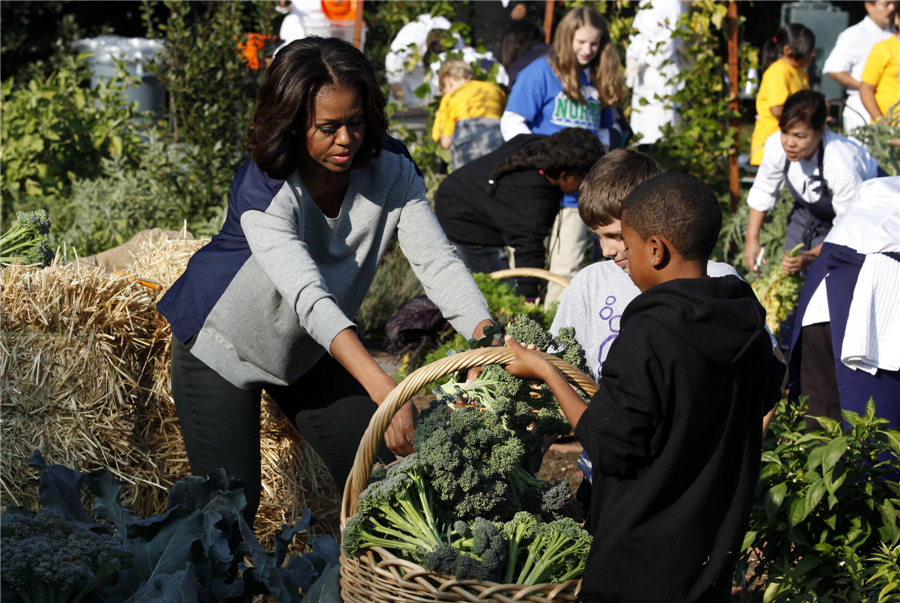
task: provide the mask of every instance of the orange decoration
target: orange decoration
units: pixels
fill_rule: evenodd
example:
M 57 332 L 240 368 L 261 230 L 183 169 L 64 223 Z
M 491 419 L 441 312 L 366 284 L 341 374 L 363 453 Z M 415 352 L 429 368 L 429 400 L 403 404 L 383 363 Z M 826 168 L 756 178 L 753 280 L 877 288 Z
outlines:
M 238 44 L 238 50 L 245 58 L 250 68 L 256 70 L 260 68 L 259 53 L 264 47 L 266 40 L 272 38 L 272 35 L 266 35 L 255 33 L 249 33 L 246 43 L 242 42 Z
M 340 21 L 355 20 L 357 12 L 357 0 L 322 0 L 321 3 L 322 10 L 328 19 Z

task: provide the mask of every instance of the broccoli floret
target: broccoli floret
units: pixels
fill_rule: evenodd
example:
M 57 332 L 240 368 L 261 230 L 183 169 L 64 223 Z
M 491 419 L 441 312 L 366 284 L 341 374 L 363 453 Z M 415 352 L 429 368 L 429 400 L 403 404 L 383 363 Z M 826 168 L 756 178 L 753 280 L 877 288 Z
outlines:
M 457 562 L 461 554 L 458 549 L 446 543 L 442 543 L 424 555 L 421 561 L 422 567 L 427 570 L 438 574 L 447 575 L 456 575 L 457 569 Z
M 51 222 L 50 215 L 43 209 L 34 211 L 18 212 L 17 217 L 9 229 L 0 236 L 0 262 L 9 263 L 18 259 L 25 264 L 39 264 L 45 266 L 51 262 L 54 254 L 49 247 L 49 233 Z
M 571 432 L 571 426 L 567 419 L 557 410 L 550 408 L 541 408 L 535 417 L 534 431 L 538 436 L 551 435 L 565 435 Z
M 451 543 L 442 545 L 423 558 L 422 566 L 431 571 L 455 576 L 459 579 L 495 580 L 499 577 L 501 569 L 505 569 L 505 561 L 507 550 L 506 541 L 496 525 L 482 518 L 476 518 L 471 525 L 467 524 L 454 529 L 459 535 L 466 532 L 467 536 L 458 538 Z
M 434 490 L 439 519 L 449 525 L 458 520 L 471 520 L 476 517 L 503 520 L 513 507 L 510 492 L 502 471 L 523 459 L 521 445 L 509 441 L 518 439 L 493 413 L 473 408 L 454 410 L 438 402 L 425 411 L 414 433 L 414 447 L 424 466 L 430 485 Z M 495 448 L 502 448 L 494 454 Z
M 577 578 L 583 573 L 586 559 L 593 539 L 579 524 L 570 519 L 561 519 L 548 524 L 537 524 L 533 538 L 528 548 L 528 555 L 515 583 L 526 585 L 531 585 L 549 582 L 562 582 Z
M 507 566 L 503 579 L 503 583 L 511 583 L 515 577 L 515 571 L 518 565 L 520 552 L 526 550 L 526 543 L 532 539 L 538 524 L 538 519 L 530 513 L 522 511 L 517 513 L 513 518 L 502 527 L 502 534 L 508 543 Z
M 582 506 L 575 497 L 566 480 L 560 480 L 548 488 L 546 486 L 542 493 L 541 514 L 545 521 L 550 521 L 567 518 L 572 519 L 577 521 L 581 521 L 583 514 L 583 510 Z
M 506 333 L 520 343 L 525 345 L 534 344 L 540 351 L 547 351 L 553 343 L 553 339 L 551 335 L 545 331 L 541 325 L 524 314 L 520 314 L 507 326 Z
M 460 538 L 467 538 L 471 536 L 471 530 L 468 523 L 460 520 L 457 520 L 453 525 L 453 533 Z
M 343 535 L 343 545 L 346 556 L 355 556 L 362 548 L 378 546 L 399 551 L 409 558 L 417 560 L 427 551 L 432 550 L 442 542 L 442 526 L 436 519 L 433 507 L 433 492 L 425 477 L 425 466 L 418 456 L 413 454 L 397 465 L 389 468 L 384 479 L 370 484 L 362 493 L 359 500 L 359 512 L 347 522 Z
M 571 364 L 583 372 L 590 375 L 591 373 L 586 361 L 586 355 L 584 350 L 580 343 L 576 340 L 574 327 L 561 327 L 553 341 L 553 354 Z
M 133 564 L 134 552 L 132 547 L 109 534 L 93 532 L 87 525 L 67 520 L 61 513 L 43 512 L 34 517 L 15 514 L 5 518 L 2 536 L 2 552 L 0 556 L 4 580 L 18 587 L 19 591 L 32 601 L 44 600 L 49 597 L 57 601 L 68 601 L 73 595 L 83 597 L 119 570 L 128 568 Z

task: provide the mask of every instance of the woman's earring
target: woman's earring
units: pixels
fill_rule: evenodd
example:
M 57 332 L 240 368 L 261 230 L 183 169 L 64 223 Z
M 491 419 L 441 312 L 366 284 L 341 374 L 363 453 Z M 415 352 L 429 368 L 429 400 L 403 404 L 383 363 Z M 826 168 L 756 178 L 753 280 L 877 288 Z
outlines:
M 656 261 L 655 259 L 653 260 L 651 260 L 651 265 L 655 265 Z

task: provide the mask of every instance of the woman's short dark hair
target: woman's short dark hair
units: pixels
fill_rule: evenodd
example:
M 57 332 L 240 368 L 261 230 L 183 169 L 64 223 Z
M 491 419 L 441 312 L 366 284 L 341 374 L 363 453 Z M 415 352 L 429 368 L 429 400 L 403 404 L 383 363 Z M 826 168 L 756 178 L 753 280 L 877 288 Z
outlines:
M 779 119 L 779 126 L 782 131 L 786 131 L 794 124 L 798 122 L 806 123 L 814 130 L 819 130 L 825 125 L 828 115 L 828 107 L 825 97 L 821 93 L 807 89 L 792 94 L 784 103 L 782 113 Z
M 260 86 L 257 96 L 257 105 L 247 139 L 251 157 L 259 168 L 275 178 L 285 178 L 297 168 L 302 150 L 306 148 L 308 125 L 314 116 L 316 96 L 324 86 L 355 87 L 360 92 L 365 112 L 365 134 L 361 145 L 353 159 L 351 169 L 363 167 L 380 154 L 387 135 L 389 123 L 385 113 L 386 99 L 380 88 L 371 64 L 364 54 L 350 44 L 339 39 L 310 36 L 290 43 L 279 51 L 268 69 L 264 83 Z

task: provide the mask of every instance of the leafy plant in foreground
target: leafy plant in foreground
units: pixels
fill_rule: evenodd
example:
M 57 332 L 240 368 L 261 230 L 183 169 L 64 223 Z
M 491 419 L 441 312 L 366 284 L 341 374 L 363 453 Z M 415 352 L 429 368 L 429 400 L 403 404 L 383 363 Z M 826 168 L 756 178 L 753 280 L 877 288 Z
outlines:
M 8 582 L 14 582 L 26 603 L 31 592 L 56 593 L 53 598 L 42 596 L 34 601 L 68 601 L 69 594 L 77 589 L 107 603 L 129 602 L 196 601 L 204 602 L 251 601 L 258 595 L 270 595 L 280 603 L 300 603 L 303 593 L 317 592 L 317 602 L 339 603 L 340 599 L 333 587 L 316 587 L 317 578 L 327 575 L 333 583 L 331 568 L 338 565 L 339 548 L 330 536 L 308 539 L 312 552 L 288 558 L 287 551 L 293 536 L 306 530 L 313 522 L 308 508 L 295 526 L 285 526 L 275 538 L 275 551 L 263 550 L 243 516 L 246 500 L 242 485 L 220 469 L 210 472 L 208 478 L 189 476 L 171 487 L 165 513 L 141 520 L 136 514 L 122 507 L 120 499 L 121 484 L 102 468 L 86 475 L 60 465 L 48 465 L 37 450 L 28 464 L 41 472 L 40 498 L 41 514 L 9 504 L 2 518 L 3 589 L 12 592 Z M 23 529 L 29 522 L 38 529 L 54 527 L 56 536 L 49 538 L 36 537 L 23 543 Z M 87 514 L 80 501 L 83 486 L 94 496 L 93 514 L 102 524 Z M 39 560 L 38 565 L 19 566 L 27 560 Z M 67 538 L 63 547 L 57 542 L 62 534 Z M 102 543 L 90 533 L 106 539 Z
M 115 538 L 105 530 L 94 532 L 86 524 L 67 520 L 62 513 L 46 512 L 35 516 L 16 513 L 4 517 L 2 558 L 3 580 L 16 586 L 21 597 L 27 603 L 64 603 L 70 600 L 77 603 L 103 582 L 121 569 L 129 568 L 133 563 L 134 552 L 132 547 Z
M 896 480 L 900 470 L 900 431 L 885 428 L 887 420 L 876 417 L 874 401 L 869 401 L 864 416 L 845 410 L 841 414 L 850 428 L 845 434 L 840 423 L 825 417 L 815 417 L 824 430 L 806 433 L 805 404 L 782 402 L 763 443 L 762 466 L 749 529 L 744 542 L 744 554 L 738 565 L 739 574 L 746 570 L 751 548 L 759 560 L 754 580 L 767 573 L 766 601 L 792 600 L 795 594 L 817 593 L 823 600 L 844 601 L 836 595 L 844 588 L 865 594 L 881 579 L 872 568 L 874 563 L 883 565 L 881 576 L 888 575 L 896 561 L 900 534 L 897 512 L 900 507 L 900 489 Z M 879 597 L 866 595 L 856 601 L 877 601 Z M 880 591 L 891 583 L 881 582 Z M 896 591 L 899 580 L 891 587 Z

